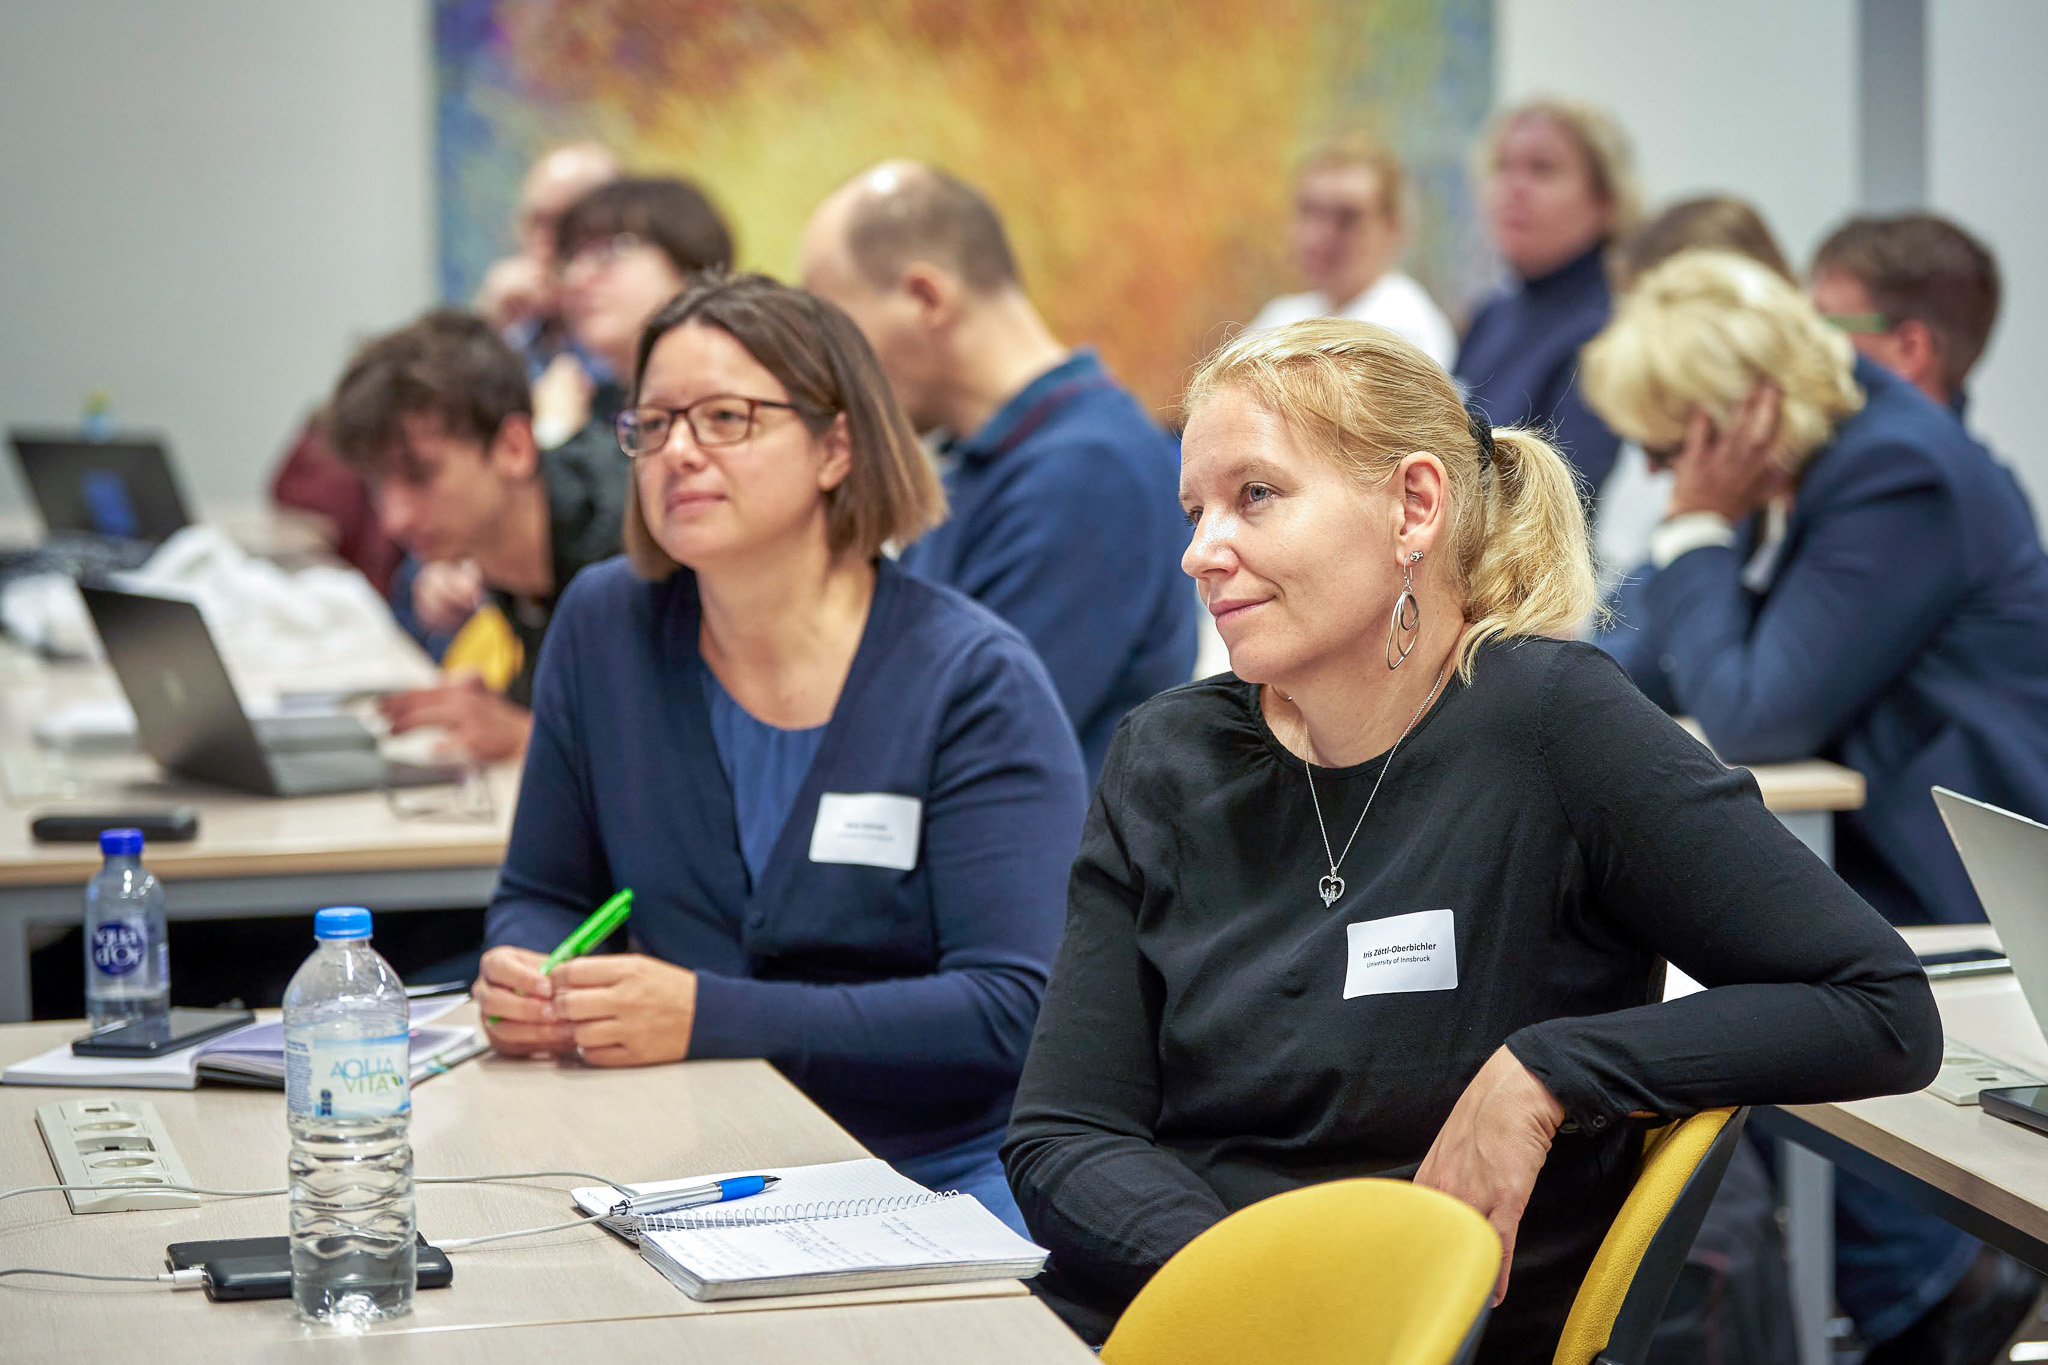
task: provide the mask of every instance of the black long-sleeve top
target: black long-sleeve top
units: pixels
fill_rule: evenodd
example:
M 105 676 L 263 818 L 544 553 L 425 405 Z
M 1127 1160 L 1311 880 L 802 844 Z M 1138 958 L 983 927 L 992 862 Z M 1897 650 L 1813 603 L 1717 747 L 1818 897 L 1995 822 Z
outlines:
M 1354 1175 L 1411 1176 L 1470 1078 L 1502 1043 L 1549 1087 L 1567 1113 L 1522 1222 L 1508 1296 L 1489 1322 L 1483 1361 L 1549 1361 L 1578 1284 L 1633 1179 L 1643 1126 L 1724 1104 L 1830 1101 L 1917 1088 L 1938 1068 L 1941 1031 L 1924 976 L 1899 936 L 1767 812 L 1748 773 L 1725 768 L 1646 699 L 1590 645 L 1527 640 L 1484 647 L 1469 687 L 1455 681 L 1401 747 L 1343 869 L 1346 891 L 1326 910 L 1316 886 L 1327 866 L 1303 767 L 1264 724 L 1255 687 L 1227 676 L 1173 690 L 1132 712 L 1111 748 L 1071 879 L 1067 927 L 1018 1095 L 1003 1157 L 1028 1225 L 1053 1256 L 1042 1292 L 1086 1335 L 1097 1336 L 1168 1256 L 1230 1211 L 1301 1184 Z M 1450 909 L 1456 987 L 1347 995 L 1352 925 Z M 1385 758 L 1316 774 L 1332 844 L 1342 848 Z M 1664 959 L 1709 989 L 1660 1004 Z

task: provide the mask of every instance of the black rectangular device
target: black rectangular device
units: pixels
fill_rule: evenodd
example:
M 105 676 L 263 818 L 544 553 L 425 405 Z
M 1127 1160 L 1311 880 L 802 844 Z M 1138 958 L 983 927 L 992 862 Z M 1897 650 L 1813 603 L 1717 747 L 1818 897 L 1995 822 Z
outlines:
M 80 534 L 156 545 L 192 522 L 163 441 L 151 438 L 96 440 L 81 433 L 13 430 L 9 434 L 20 470 L 49 531 L 53 535 Z
M 2048 1134 L 2048 1086 L 2017 1086 L 1985 1089 L 1979 1093 L 1979 1103 L 1986 1113 Z
M 205 1292 L 216 1303 L 291 1296 L 289 1242 L 284 1236 L 171 1243 L 166 1249 L 166 1266 L 173 1271 L 200 1267 L 205 1273 Z M 416 1286 L 421 1289 L 445 1287 L 452 1282 L 453 1268 L 444 1252 L 419 1238 L 416 1255 Z
M 110 829 L 134 828 L 141 831 L 147 844 L 191 841 L 198 833 L 198 813 L 187 805 L 154 810 L 90 812 L 48 812 L 33 816 L 31 823 L 32 838 L 41 842 L 96 842 L 103 831 Z
M 75 1056 L 111 1058 L 147 1058 L 177 1051 L 254 1022 L 254 1014 L 248 1009 L 208 1009 L 172 1007 L 163 1020 L 153 1024 L 131 1023 L 86 1034 L 74 1040 L 70 1048 Z

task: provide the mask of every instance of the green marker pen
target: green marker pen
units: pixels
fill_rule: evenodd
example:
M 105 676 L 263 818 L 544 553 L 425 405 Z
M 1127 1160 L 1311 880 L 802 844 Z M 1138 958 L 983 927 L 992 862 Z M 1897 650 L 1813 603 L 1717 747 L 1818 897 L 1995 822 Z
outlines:
M 564 962 L 588 953 L 613 933 L 629 916 L 634 895 L 630 888 L 622 888 L 607 900 L 563 940 L 544 960 L 542 974 L 547 975 Z M 486 1022 L 495 1025 L 499 1020 L 499 1016 L 491 1016 Z

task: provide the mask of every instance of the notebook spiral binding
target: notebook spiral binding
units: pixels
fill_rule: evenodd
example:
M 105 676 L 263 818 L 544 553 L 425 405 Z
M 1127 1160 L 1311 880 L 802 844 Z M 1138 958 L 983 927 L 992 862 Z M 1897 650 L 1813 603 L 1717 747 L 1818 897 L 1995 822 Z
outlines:
M 742 1204 L 730 1207 L 643 1216 L 636 1220 L 640 1232 L 724 1229 L 861 1217 L 919 1207 L 959 1197 L 959 1191 L 950 1190 L 909 1195 L 883 1196 L 857 1199 L 816 1201 L 750 1210 Z

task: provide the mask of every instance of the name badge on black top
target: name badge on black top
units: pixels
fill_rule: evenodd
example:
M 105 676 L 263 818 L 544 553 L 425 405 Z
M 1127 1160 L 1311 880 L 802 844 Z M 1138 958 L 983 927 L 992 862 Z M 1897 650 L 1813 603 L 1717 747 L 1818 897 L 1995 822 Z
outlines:
M 808 854 L 814 863 L 856 864 L 908 871 L 916 867 L 920 839 L 922 802 L 916 798 L 886 793 L 822 794 Z
M 1447 908 L 1406 914 L 1347 926 L 1348 959 L 1344 999 L 1377 994 L 1455 989 L 1458 984 L 1453 910 Z

